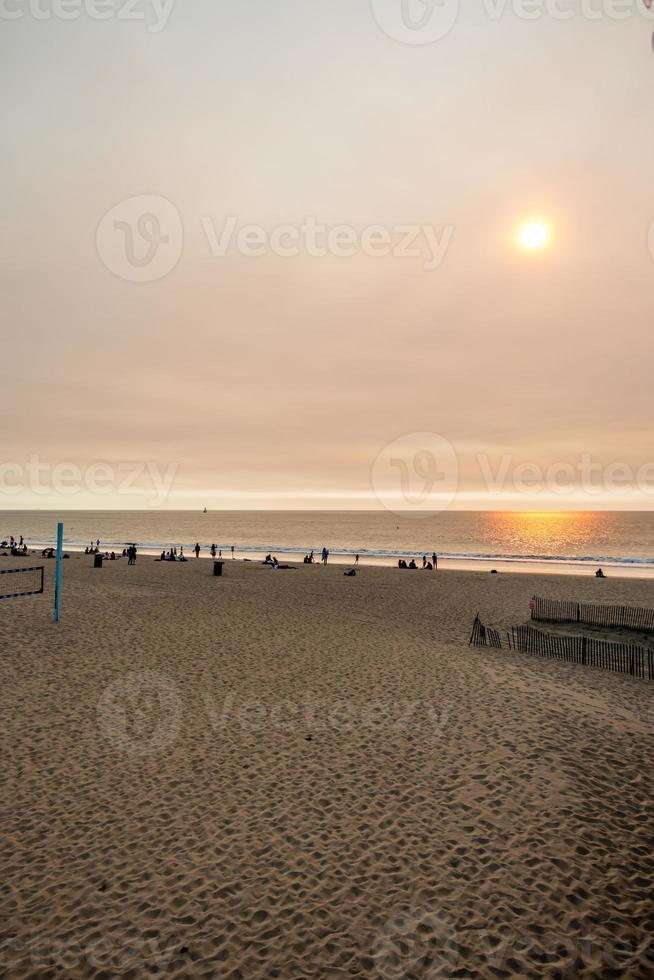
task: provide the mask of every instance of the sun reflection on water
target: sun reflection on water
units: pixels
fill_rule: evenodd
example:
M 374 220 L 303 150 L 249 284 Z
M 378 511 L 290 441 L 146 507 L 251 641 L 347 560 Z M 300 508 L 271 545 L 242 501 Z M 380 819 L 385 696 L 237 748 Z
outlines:
M 613 514 L 602 512 L 500 512 L 486 515 L 495 533 L 516 552 L 537 555 L 543 554 L 582 555 L 597 548 L 598 544 L 609 539 L 613 528 L 614 518 Z

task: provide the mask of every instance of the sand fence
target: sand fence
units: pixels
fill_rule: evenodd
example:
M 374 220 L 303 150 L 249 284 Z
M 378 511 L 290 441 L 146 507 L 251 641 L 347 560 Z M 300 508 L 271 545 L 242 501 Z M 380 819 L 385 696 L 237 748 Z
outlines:
M 485 626 L 477 615 L 474 622 L 469 645 L 481 647 L 505 648 L 522 653 L 532 654 L 623 673 L 643 679 L 654 680 L 654 651 L 645 646 L 579 634 L 574 635 L 548 632 L 540 628 L 529 625 L 513 626 L 506 630 Z M 549 622 L 584 622 L 581 620 L 557 620 Z M 579 604 L 563 603 L 568 606 Z M 618 609 L 629 607 L 612 607 Z
M 583 603 L 534 597 L 531 603 L 532 607 L 531 618 L 536 621 L 555 623 L 576 623 L 603 628 L 628 629 L 646 633 L 654 634 L 654 610 L 642 607 L 605 604 Z

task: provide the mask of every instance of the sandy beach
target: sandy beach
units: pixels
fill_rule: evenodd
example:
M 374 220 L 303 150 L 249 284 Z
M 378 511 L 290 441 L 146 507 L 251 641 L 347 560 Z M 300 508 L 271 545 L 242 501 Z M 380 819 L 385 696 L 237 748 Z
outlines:
M 53 562 L 46 563 L 46 595 L 1 603 L 3 808 L 1 975 L 11 977 L 383 978 L 652 977 L 654 952 L 651 758 L 654 747 L 654 685 L 625 676 L 502 651 L 467 647 L 473 616 L 504 625 L 525 622 L 530 595 L 652 605 L 654 594 L 648 581 L 456 572 L 425 573 L 366 566 L 350 579 L 339 565 L 278 571 L 253 563 L 227 561 L 222 578 L 212 577 L 210 562 L 159 563 L 142 556 L 133 568 L 124 559 L 94 571 L 91 558 L 76 555 L 64 564 L 63 620 L 51 622 Z M 20 560 L 0 558 L 0 567 L 16 567 Z

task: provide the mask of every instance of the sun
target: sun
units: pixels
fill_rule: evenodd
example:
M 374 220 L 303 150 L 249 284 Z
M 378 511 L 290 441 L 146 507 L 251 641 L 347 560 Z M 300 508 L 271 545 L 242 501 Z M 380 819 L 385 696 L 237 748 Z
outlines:
M 549 227 L 544 221 L 538 220 L 533 220 L 524 224 L 519 228 L 517 236 L 518 242 L 522 248 L 530 251 L 543 249 L 549 244 L 551 237 L 551 232 Z

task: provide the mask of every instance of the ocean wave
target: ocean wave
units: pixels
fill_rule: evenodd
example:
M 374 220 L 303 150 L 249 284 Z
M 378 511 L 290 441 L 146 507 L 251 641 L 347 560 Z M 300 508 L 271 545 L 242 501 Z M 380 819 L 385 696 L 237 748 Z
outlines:
M 654 557 L 639 557 L 596 554 L 592 555 L 530 554 L 471 551 L 438 551 L 438 561 L 517 563 L 521 564 L 600 565 L 619 567 L 654 568 Z M 397 549 L 334 547 L 329 549 L 331 557 L 352 558 L 357 554 L 362 558 L 381 560 L 398 560 L 402 558 L 420 558 L 424 555 L 431 558 L 432 549 Z M 322 549 L 317 546 L 244 544 L 234 543 L 235 552 L 241 555 L 256 555 L 269 553 L 302 556 L 313 551 L 318 558 Z M 135 543 L 141 551 L 156 553 L 170 549 L 171 544 L 167 542 L 103 540 L 100 545 L 103 551 L 120 551 L 129 544 Z M 43 540 L 30 539 L 28 543 L 31 547 L 40 548 L 50 547 L 55 543 L 53 539 Z M 65 540 L 65 546 L 73 551 L 89 546 L 87 541 Z M 216 547 L 223 552 L 223 557 L 231 554 L 231 544 L 216 543 Z M 190 554 L 196 542 L 185 542 L 180 546 Z M 201 542 L 202 551 L 206 556 L 211 544 Z

